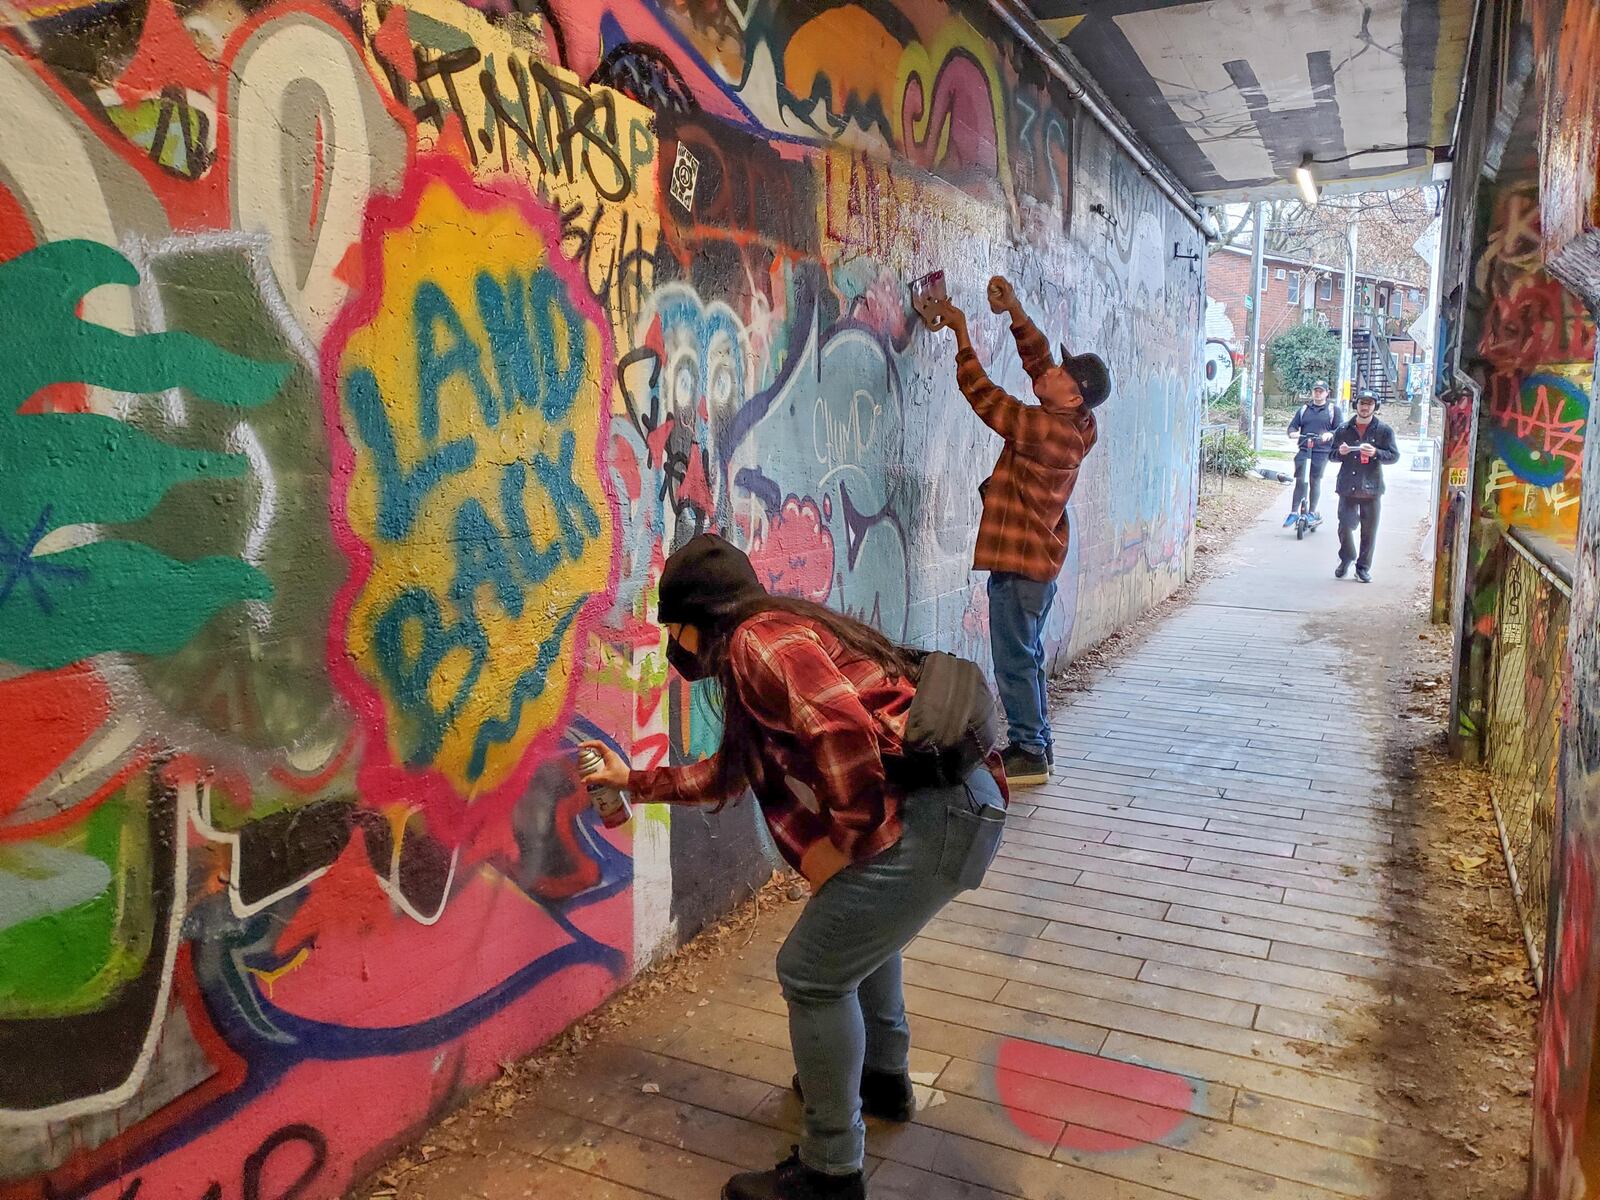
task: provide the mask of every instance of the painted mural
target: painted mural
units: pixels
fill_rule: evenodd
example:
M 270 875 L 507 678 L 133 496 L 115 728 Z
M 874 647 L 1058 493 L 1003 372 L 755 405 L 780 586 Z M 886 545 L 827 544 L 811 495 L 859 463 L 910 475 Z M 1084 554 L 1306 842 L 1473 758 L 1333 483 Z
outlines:
M 1560 771 L 1561 820 L 1551 897 L 1547 981 L 1539 1025 L 1529 1200 L 1566 1200 L 1600 1195 L 1600 1089 L 1597 1085 L 1595 1047 L 1600 996 L 1600 963 L 1595 952 L 1600 902 L 1600 716 L 1593 701 L 1600 689 L 1600 511 L 1591 492 L 1577 519 L 1576 558 Z M 1600 217 L 1600 12 L 1592 5 L 1549 0 L 1529 4 L 1545 115 L 1542 127 L 1541 160 L 1546 268 L 1592 296 L 1600 277 L 1596 243 Z M 1600 479 L 1600 446 L 1592 438 L 1584 450 L 1589 480 Z
M 1072 507 L 1076 538 L 1049 633 L 1058 658 L 1096 642 L 1174 588 L 1187 571 L 1193 513 L 1201 287 L 1192 228 L 1005 42 L 932 0 L 717 5 L 681 0 L 347 0 L 16 2 L 0 10 L 0 678 L 0 1196 L 335 1196 L 399 1138 L 587 1011 L 766 872 L 750 817 L 646 814 L 615 834 L 596 825 L 573 773 L 571 744 L 603 736 L 648 765 L 705 753 L 718 738 L 714 705 L 668 676 L 652 612 L 662 559 L 696 531 L 719 529 L 746 546 L 770 587 L 852 611 L 903 640 L 988 658 L 984 590 L 969 568 L 981 481 L 997 447 L 954 389 L 951 347 L 910 320 L 905 281 L 935 267 L 975 310 L 990 273 L 1008 272 L 1043 327 L 1110 362 L 1117 385 Z M 982 316 L 973 331 L 998 380 L 1023 390 L 1007 330 Z
M 1480 309 L 1473 366 L 1484 382 L 1473 446 L 1470 520 L 1465 559 L 1468 634 L 1461 649 L 1466 681 L 1457 713 L 1457 734 L 1471 744 L 1482 743 L 1490 663 L 1502 575 L 1502 535 L 1509 528 L 1546 540 L 1556 553 L 1570 552 L 1575 543 L 1583 482 L 1584 447 L 1596 346 L 1595 326 L 1582 300 L 1544 271 L 1538 188 L 1529 182 L 1507 185 L 1495 196 L 1486 239 L 1472 274 L 1473 296 Z
M 1489 240 L 1475 270 L 1474 287 L 1488 300 L 1478 339 L 1478 355 L 1486 363 L 1484 469 L 1478 502 L 1501 522 L 1545 534 L 1569 546 L 1574 542 L 1581 487 L 1584 436 L 1595 349 L 1595 327 L 1581 299 L 1544 271 L 1539 196 L 1532 187 L 1509 188 L 1498 197 Z

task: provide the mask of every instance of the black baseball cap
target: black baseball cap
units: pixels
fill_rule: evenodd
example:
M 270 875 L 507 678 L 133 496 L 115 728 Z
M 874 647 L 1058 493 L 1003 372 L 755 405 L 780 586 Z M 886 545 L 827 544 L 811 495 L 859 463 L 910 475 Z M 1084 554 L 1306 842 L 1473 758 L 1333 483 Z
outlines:
M 1091 409 L 1097 407 L 1108 398 L 1112 385 L 1109 370 L 1104 362 L 1098 355 L 1091 353 L 1069 355 L 1064 344 L 1060 349 L 1062 367 L 1073 379 L 1077 385 L 1085 403 Z

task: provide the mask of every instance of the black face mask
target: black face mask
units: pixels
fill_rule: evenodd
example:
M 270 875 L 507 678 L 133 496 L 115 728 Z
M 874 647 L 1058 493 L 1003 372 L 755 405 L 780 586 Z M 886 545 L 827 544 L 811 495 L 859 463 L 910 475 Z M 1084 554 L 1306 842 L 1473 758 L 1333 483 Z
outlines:
M 666 656 L 671 667 L 678 672 L 681 677 L 690 682 L 698 681 L 706 677 L 706 671 L 699 657 L 685 649 L 675 638 L 668 637 Z

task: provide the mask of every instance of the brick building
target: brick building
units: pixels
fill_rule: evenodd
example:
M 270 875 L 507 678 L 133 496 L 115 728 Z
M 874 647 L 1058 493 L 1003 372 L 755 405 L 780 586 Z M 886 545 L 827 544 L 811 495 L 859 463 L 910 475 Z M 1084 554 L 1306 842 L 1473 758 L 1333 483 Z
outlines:
M 1426 284 L 1357 271 L 1354 319 L 1359 359 L 1365 346 L 1372 346 L 1369 355 L 1386 351 L 1392 358 L 1393 374 L 1388 376 L 1391 395 L 1405 395 L 1410 389 L 1412 369 L 1419 365 L 1422 352 L 1407 330 L 1427 310 Z M 1261 338 L 1262 346 L 1293 325 L 1309 320 L 1337 330 L 1343 313 L 1344 268 L 1271 254 L 1265 256 L 1265 277 L 1262 295 Z M 1242 353 L 1249 329 L 1249 311 L 1245 302 L 1250 289 L 1251 253 L 1244 249 L 1223 246 L 1207 260 L 1207 309 L 1225 316 L 1227 322 L 1208 321 L 1208 329 L 1231 325 L 1236 341 L 1232 348 Z M 1268 395 L 1277 392 L 1276 380 L 1267 375 Z

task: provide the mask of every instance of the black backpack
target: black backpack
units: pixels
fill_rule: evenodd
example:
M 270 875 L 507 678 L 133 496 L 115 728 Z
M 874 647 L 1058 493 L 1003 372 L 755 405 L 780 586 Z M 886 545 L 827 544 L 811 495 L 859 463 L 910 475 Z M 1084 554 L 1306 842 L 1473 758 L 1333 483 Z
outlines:
M 915 695 L 907 714 L 903 745 L 903 757 L 894 775 L 904 787 L 951 786 L 961 782 L 996 749 L 1004 734 L 998 708 L 981 669 L 971 661 L 942 651 L 920 653 Z

